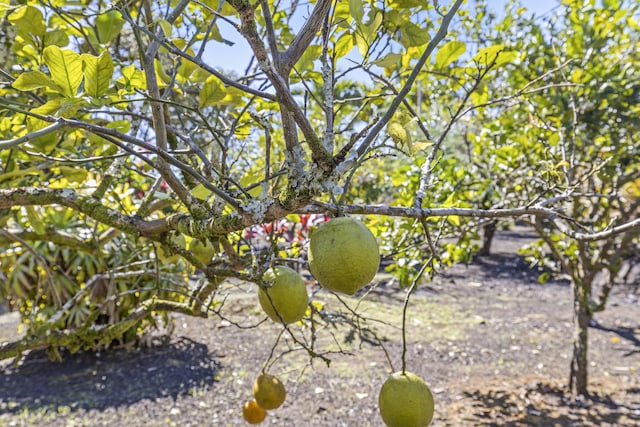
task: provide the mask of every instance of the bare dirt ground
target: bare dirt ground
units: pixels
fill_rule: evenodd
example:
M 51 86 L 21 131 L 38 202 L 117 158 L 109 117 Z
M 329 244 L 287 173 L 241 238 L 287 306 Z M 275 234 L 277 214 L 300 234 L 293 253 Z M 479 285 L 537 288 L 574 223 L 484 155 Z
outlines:
M 565 395 L 571 349 L 571 289 L 567 282 L 554 281 L 541 285 L 515 249 L 531 237 L 518 232 L 500 233 L 491 256 L 476 259 L 470 266 L 454 266 L 415 293 L 409 310 L 407 368 L 427 380 L 436 396 L 435 426 L 640 426 L 640 298 L 637 285 L 615 287 L 606 311 L 597 315 L 590 331 L 590 399 L 575 401 Z M 242 426 L 241 406 L 251 395 L 251 387 L 281 330 L 276 324 L 265 322 L 254 328 L 239 329 L 229 322 L 250 326 L 259 323 L 262 317 L 256 303 L 255 289 L 245 284 L 233 284 L 223 311 L 228 320 L 216 317 L 207 320 L 177 317 L 175 333 L 169 344 L 140 349 L 66 356 L 62 363 L 50 363 L 44 353 L 32 352 L 15 368 L 7 361 L 0 363 L 0 426 Z M 401 343 L 400 318 L 404 293 L 384 275 L 380 275 L 376 288 L 363 299 L 344 298 L 350 308 L 358 307 L 362 334 L 354 334 L 347 321 L 318 331 L 317 348 L 344 352 L 330 355 L 330 368 L 317 358 L 311 365 L 307 353 L 285 351 L 292 343 L 285 333 L 275 353 L 277 357 L 270 371 L 284 380 L 289 395 L 283 407 L 269 413 L 264 425 L 283 426 L 383 426 L 377 411 L 377 393 L 390 369 L 387 353 L 397 371 L 400 367 Z M 15 315 L 0 316 L 0 342 L 16 335 Z M 319 291 L 313 299 L 349 315 L 348 311 L 331 295 Z M 297 334 L 303 328 L 298 325 L 291 327 Z

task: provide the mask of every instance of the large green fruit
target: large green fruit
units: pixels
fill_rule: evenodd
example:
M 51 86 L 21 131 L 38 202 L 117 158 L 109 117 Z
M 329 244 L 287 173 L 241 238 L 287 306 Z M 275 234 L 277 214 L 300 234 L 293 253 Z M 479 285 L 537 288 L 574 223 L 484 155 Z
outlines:
M 321 286 L 331 291 L 344 293 L 351 295 L 369 283 L 374 277 L 378 270 L 380 261 L 378 245 L 374 236 L 366 226 L 356 219 L 345 217 L 341 217 L 333 219 L 317 228 L 311 235 L 308 255 L 310 270 Z
M 381 388 L 379 396 L 379 409 L 383 420 L 388 427 L 426 427 L 431 423 L 434 413 L 434 403 L 433 396 L 429 388 L 421 378 L 416 375 L 409 372 L 396 372 L 389 376 Z
M 276 311 L 277 310 L 286 324 L 300 321 L 306 312 L 308 305 L 308 296 L 306 286 L 303 280 L 295 271 L 288 267 L 282 266 L 277 266 L 268 270 L 263 277 L 265 281 L 272 283 L 271 287 L 264 289 L 260 287 L 258 291 L 258 296 L 260 305 L 269 318 L 276 322 L 282 323 Z

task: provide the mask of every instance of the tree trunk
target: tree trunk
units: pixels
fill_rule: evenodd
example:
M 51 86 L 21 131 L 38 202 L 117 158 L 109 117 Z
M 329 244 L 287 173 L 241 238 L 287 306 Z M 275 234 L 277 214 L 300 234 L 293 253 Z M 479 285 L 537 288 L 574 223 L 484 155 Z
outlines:
M 576 280 L 575 277 L 573 281 L 574 311 L 574 324 L 573 353 L 570 372 L 569 387 L 573 396 L 588 396 L 588 329 L 591 318 L 589 306 L 589 299 L 591 284 L 588 279 Z
M 479 250 L 478 255 L 482 256 L 486 256 L 490 255 L 490 250 L 493 238 L 497 227 L 495 221 L 491 221 L 483 226 L 483 244 L 481 249 Z

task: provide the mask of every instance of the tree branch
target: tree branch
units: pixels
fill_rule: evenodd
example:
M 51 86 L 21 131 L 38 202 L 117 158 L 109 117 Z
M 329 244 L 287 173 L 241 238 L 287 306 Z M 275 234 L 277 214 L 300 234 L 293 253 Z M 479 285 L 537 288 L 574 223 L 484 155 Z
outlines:
M 63 246 L 88 253 L 96 253 L 98 245 L 82 240 L 66 233 L 48 229 L 45 235 L 32 231 L 16 230 L 8 229 L 7 232 L 25 241 L 46 241 Z M 0 234 L 0 245 L 6 245 L 11 243 L 14 241 L 4 234 Z
M 448 27 L 460 6 L 463 0 L 457 0 L 451 8 L 449 12 L 443 17 L 442 23 L 437 33 L 429 42 L 422 55 L 417 62 L 405 84 L 401 89 L 393 100 L 389 108 L 385 114 L 371 130 L 357 149 L 357 157 L 362 156 L 366 151 L 368 147 L 378 135 L 383 128 L 389 121 L 409 92 L 427 60 L 440 42 L 444 39 L 448 32 Z
M 48 126 L 29 133 L 23 136 L 9 140 L 0 140 L 0 151 L 3 150 L 14 148 L 14 147 L 37 138 L 48 134 L 62 128 L 64 126 L 61 121 L 57 121 L 52 124 Z
M 309 17 L 286 51 L 281 55 L 282 65 L 288 74 L 307 49 L 320 29 L 331 7 L 333 0 L 319 0 L 316 4 Z
M 280 104 L 284 123 L 289 113 L 302 132 L 311 151 L 313 160 L 323 167 L 330 168 L 333 162 L 331 154 L 327 152 L 306 116 L 291 94 L 288 84 L 288 75 L 283 75 L 269 60 L 267 50 L 258 32 L 255 20 L 255 7 L 242 0 L 229 0 L 229 4 L 233 6 L 239 14 L 242 22 L 240 29 L 243 36 L 251 47 L 260 67 L 276 90 L 277 99 Z M 292 149 L 295 142 L 288 142 L 288 148 Z
M 143 56 L 144 64 L 144 69 L 147 85 L 147 90 L 151 98 L 150 103 L 152 114 L 153 127 L 155 132 L 156 144 L 161 151 L 168 151 L 168 145 L 167 126 L 164 113 L 163 104 L 155 100 L 161 99 L 161 94 L 159 89 L 155 67 L 155 61 L 160 45 L 159 39 L 154 39 L 150 44 Z M 164 158 L 160 157 L 157 163 L 157 169 L 170 187 L 191 212 L 197 216 L 206 215 L 206 210 L 196 198 L 191 195 L 189 191 L 173 172 Z M 181 0 L 167 20 L 172 23 L 169 19 L 175 20 L 187 6 L 190 0 Z

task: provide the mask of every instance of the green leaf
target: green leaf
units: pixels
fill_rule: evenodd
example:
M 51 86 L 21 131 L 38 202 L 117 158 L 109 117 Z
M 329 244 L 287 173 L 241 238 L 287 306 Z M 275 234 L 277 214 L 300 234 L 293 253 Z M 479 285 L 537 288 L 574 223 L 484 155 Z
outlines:
M 309 70 L 309 71 L 313 70 L 313 62 L 319 58 L 322 52 L 322 47 L 319 45 L 310 45 L 305 51 L 298 62 L 296 64 L 296 68 L 298 71 Z
M 46 28 L 44 17 L 40 9 L 33 6 L 21 6 L 8 16 L 8 21 L 15 25 L 19 31 L 23 31 L 36 36 L 40 36 L 44 35 Z
M 364 9 L 363 5 L 362 0 L 349 0 L 349 10 L 351 15 L 358 24 L 362 23 L 362 19 L 364 14 Z
M 106 94 L 110 87 L 110 82 L 114 69 L 114 64 L 109 54 L 106 50 L 98 57 L 88 54 L 84 54 L 81 56 L 84 67 L 83 73 L 84 71 L 85 84 L 84 88 L 86 93 L 90 96 L 95 98 L 99 98 Z
M 57 92 L 61 92 L 61 90 L 52 79 L 45 74 L 39 71 L 33 71 L 20 74 L 16 80 L 11 85 L 16 89 L 24 91 L 28 91 L 40 88 L 45 87 L 49 88 Z
M 56 46 L 48 46 L 44 51 L 44 63 L 48 66 L 54 82 L 61 88 L 62 94 L 68 97 L 75 97 L 83 77 L 82 68 L 83 62 L 79 54 L 70 50 L 63 50 Z
M 440 48 L 437 54 L 436 53 L 435 67 L 441 69 L 447 66 L 454 61 L 464 53 L 466 49 L 465 43 L 458 41 L 450 41 Z
M 383 57 L 373 62 L 373 64 L 374 64 L 383 68 L 387 68 L 396 66 L 401 61 L 402 57 L 402 55 L 397 53 L 389 53 Z
M 472 102 L 476 106 L 484 104 L 487 102 L 489 97 L 487 84 L 485 82 L 481 82 L 478 86 L 476 90 L 472 92 L 470 97 Z
M 401 32 L 401 36 L 400 43 L 406 48 L 421 46 L 427 43 L 430 39 L 429 32 L 420 26 L 413 23 L 409 21 L 405 21 L 400 27 Z
M 98 16 L 95 22 L 96 34 L 100 43 L 104 44 L 108 43 L 120 34 L 125 21 L 119 11 L 111 10 Z
M 144 90 L 146 89 L 146 78 L 144 73 L 140 70 L 135 67 L 136 66 L 132 64 L 128 66 L 121 69 L 122 77 L 116 81 L 122 84 L 129 90 L 133 90 L 137 89 Z
M 214 76 L 210 76 L 205 82 L 200 92 L 199 107 L 202 108 L 214 105 L 225 98 L 227 92 L 224 87 L 220 84 L 218 79 Z
M 203 184 L 199 184 L 194 187 L 194 188 L 190 190 L 191 195 L 196 198 L 203 201 L 207 199 L 212 193 L 209 189 L 207 189 Z
M 73 167 L 67 166 L 59 166 L 59 172 L 70 182 L 75 182 L 80 183 L 85 181 L 88 175 L 88 171 L 82 168 Z
M 354 38 L 352 33 L 348 32 L 340 36 L 340 38 L 336 41 L 334 49 L 334 55 L 336 59 L 341 58 L 345 56 L 353 49 L 354 45 Z

